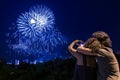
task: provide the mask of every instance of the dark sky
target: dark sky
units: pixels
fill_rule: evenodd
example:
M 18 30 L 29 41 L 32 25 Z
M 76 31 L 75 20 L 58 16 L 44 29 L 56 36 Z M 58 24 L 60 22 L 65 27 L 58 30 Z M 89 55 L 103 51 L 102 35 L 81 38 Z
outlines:
M 120 27 L 120 3 L 119 1 L 107 0 L 109 1 L 101 0 L 62 0 L 1 0 L 0 3 L 0 42 L 0 51 L 3 51 L 5 46 L 5 39 L 6 41 L 5 35 L 8 31 L 8 28 L 12 25 L 10 24 L 14 23 L 19 15 L 27 10 L 32 6 L 38 4 L 42 4 L 47 6 L 54 12 L 56 20 L 55 19 L 56 23 L 55 26 L 57 26 L 63 34 L 67 36 L 69 39 L 71 41 L 75 39 L 81 39 L 85 40 L 90 37 L 93 32 L 100 30 L 107 32 L 110 36 L 113 42 L 113 49 L 116 50 L 120 50 L 120 39 L 119 35 Z

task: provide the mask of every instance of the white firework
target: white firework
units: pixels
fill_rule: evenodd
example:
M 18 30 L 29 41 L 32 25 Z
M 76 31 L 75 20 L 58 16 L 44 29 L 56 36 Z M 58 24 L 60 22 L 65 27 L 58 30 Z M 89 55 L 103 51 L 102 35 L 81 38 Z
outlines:
M 54 27 L 54 20 L 55 22 L 54 17 L 54 15 L 52 11 L 48 8 L 44 6 L 38 6 L 34 7 L 30 8 L 31 9 L 27 12 L 23 13 L 19 16 L 17 20 L 17 24 L 19 32 L 19 35 L 21 35 L 25 37 L 33 38 L 34 37 L 38 37 L 42 34 L 43 30 L 47 30 L 45 29 L 50 30 Z

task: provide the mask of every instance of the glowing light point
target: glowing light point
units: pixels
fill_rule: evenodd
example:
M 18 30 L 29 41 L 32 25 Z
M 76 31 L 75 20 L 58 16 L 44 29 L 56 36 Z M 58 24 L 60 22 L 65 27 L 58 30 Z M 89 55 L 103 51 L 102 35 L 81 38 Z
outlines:
M 43 16 L 42 15 L 39 21 L 40 22 L 40 26 L 44 26 L 43 25 L 47 24 L 47 18 Z
M 80 44 L 81 47 L 84 47 L 84 44 Z
M 30 22 L 32 24 L 36 23 L 37 22 L 33 19 L 31 19 Z

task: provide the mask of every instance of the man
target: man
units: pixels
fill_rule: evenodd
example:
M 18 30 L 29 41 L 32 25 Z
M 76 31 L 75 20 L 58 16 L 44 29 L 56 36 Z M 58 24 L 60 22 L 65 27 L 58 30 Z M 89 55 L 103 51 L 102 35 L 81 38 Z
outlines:
M 97 39 L 100 43 L 101 44 L 101 48 L 97 49 L 96 52 L 92 52 L 92 49 L 83 47 L 79 46 L 81 47 L 77 47 L 79 48 L 77 49 L 80 54 L 82 54 L 92 56 L 96 56 L 98 67 L 98 75 L 97 80 L 120 80 L 120 76 L 119 67 L 117 60 L 114 54 L 113 55 L 112 45 L 110 38 L 107 33 L 106 33 L 102 31 L 98 31 L 94 33 L 93 32 L 93 37 Z

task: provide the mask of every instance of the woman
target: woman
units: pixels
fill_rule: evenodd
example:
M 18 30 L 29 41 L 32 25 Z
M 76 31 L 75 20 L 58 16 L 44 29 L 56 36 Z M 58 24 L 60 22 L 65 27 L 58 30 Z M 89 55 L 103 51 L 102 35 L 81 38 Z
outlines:
M 78 50 L 74 48 L 74 46 L 79 44 L 77 43 L 82 41 L 81 40 L 77 40 L 73 41 L 69 46 L 68 49 L 73 56 L 77 59 L 77 61 L 74 74 L 73 80 L 96 80 L 96 75 L 97 77 L 96 72 L 96 65 L 95 58 L 91 56 L 86 56 L 78 53 L 77 51 Z M 87 46 L 90 44 L 86 45 L 88 44 L 85 45 Z
M 112 45 L 110 38 L 107 33 L 106 33 L 102 31 L 98 31 L 94 33 L 93 32 L 93 37 L 96 38 L 96 42 L 97 41 L 101 44 L 101 48 L 95 50 L 95 52 L 92 52 L 92 49 L 83 47 L 79 46 L 81 47 L 77 47 L 79 48 L 77 49 L 80 54 L 82 54 L 92 56 L 96 56 L 98 67 L 98 75 L 97 80 L 120 80 L 120 76 L 119 67 L 117 60 L 114 54 L 113 55 Z

